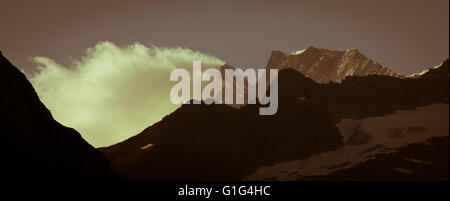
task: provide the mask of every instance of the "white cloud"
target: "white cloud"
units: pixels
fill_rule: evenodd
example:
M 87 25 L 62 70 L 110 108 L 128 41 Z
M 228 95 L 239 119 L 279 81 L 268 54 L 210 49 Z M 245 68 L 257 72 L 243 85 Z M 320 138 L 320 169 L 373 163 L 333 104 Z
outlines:
M 147 47 L 138 43 L 132 45 L 121 47 L 109 42 L 101 42 L 91 48 L 87 49 L 87 55 L 79 60 L 73 62 L 70 67 L 61 66 L 48 58 L 36 57 L 32 60 L 38 65 L 39 72 L 31 77 L 31 81 L 41 100 L 52 113 L 55 119 L 64 125 L 75 128 L 88 142 L 97 147 L 110 145 L 124 140 L 137 134 L 141 131 L 159 120 L 176 109 L 180 105 L 173 105 L 170 100 L 170 89 L 175 83 L 169 81 L 170 72 L 176 68 L 185 68 L 191 71 L 193 60 L 201 60 L 203 68 L 218 67 L 224 64 L 220 59 L 198 52 L 183 48 L 171 48 Z

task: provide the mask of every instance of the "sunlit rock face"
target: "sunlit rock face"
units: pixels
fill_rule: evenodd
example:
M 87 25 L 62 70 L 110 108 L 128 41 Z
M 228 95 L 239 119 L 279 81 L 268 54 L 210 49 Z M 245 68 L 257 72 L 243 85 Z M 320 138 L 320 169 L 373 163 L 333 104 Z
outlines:
M 379 64 L 368 58 L 356 49 L 348 49 L 345 51 L 335 51 L 326 49 L 322 49 L 311 47 L 305 48 L 307 49 L 295 51 L 290 54 L 286 54 L 277 50 L 273 51 L 267 65 L 268 68 L 276 68 L 281 69 L 288 68 L 292 68 L 300 72 L 304 75 L 319 83 L 340 82 L 348 76 L 364 76 L 372 74 L 385 75 L 397 77 L 403 77 L 386 67 Z

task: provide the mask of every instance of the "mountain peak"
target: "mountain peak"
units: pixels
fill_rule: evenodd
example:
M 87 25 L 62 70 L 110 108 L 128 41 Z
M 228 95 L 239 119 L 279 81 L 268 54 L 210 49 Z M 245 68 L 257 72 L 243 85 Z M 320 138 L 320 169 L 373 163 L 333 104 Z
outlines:
M 364 56 L 357 48 L 348 48 L 350 49 L 346 49 L 345 52 L 346 54 L 350 54 L 363 55 L 365 58 L 365 54 Z
M 278 50 L 272 50 L 271 55 L 272 56 L 277 56 L 282 55 L 283 56 L 287 56 L 287 54 L 282 51 Z
M 345 52 L 358 52 L 360 51 L 356 48 L 350 48 L 345 50 L 347 51 Z
M 290 56 L 281 51 L 277 50 L 273 50 L 269 59 L 267 63 L 267 68 L 269 68 L 278 69 L 280 64 L 284 65 L 284 63 L 288 58 Z
M 290 56 L 291 55 L 299 55 L 305 52 L 314 52 L 326 50 L 328 49 L 322 49 L 311 46 L 308 46 L 304 49 L 302 49 L 291 52 Z
M 354 48 L 348 49 L 344 51 L 332 50 L 309 46 L 302 50 L 298 50 L 293 52 L 289 55 L 277 50 L 272 51 L 271 56 L 267 64 L 267 68 L 278 68 L 276 69 L 292 68 L 319 83 L 340 82 L 348 76 L 365 76 L 371 74 L 387 75 L 391 76 L 400 77 L 398 74 L 387 68 L 375 62 L 361 53 L 358 49 Z

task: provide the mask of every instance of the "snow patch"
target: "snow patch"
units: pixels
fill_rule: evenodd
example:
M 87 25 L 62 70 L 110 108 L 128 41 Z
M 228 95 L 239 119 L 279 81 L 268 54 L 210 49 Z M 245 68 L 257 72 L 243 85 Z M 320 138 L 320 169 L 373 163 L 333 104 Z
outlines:
M 303 96 L 302 97 L 298 97 L 299 102 L 300 101 L 304 101 L 308 99 L 307 98 Z
M 145 150 L 153 146 L 153 144 L 149 144 L 151 143 L 148 144 L 144 146 L 140 147 L 140 149 Z
M 292 52 L 291 55 L 299 55 L 303 53 L 306 49 L 301 49 L 303 50 L 297 50 Z
M 412 170 L 403 168 L 394 168 L 395 171 L 405 174 L 411 174 L 414 172 Z
M 429 106 L 419 107 L 413 110 L 399 110 L 392 114 L 383 116 L 371 117 L 358 120 L 354 119 L 342 119 L 337 125 L 343 137 L 343 141 L 347 142 L 354 133 L 357 128 L 370 135 L 370 139 L 366 142 L 362 144 L 354 145 L 347 144 L 337 150 L 322 153 L 303 159 L 278 163 L 271 166 L 265 166 L 258 168 L 256 172 L 243 179 L 246 180 L 273 180 L 274 177 L 278 180 L 295 180 L 310 176 L 325 175 L 329 174 L 334 171 L 349 168 L 373 158 L 376 154 L 385 153 L 392 153 L 394 148 L 398 148 L 406 146 L 410 144 L 421 142 L 433 137 L 443 137 L 449 135 L 449 104 L 434 104 Z M 426 164 L 432 164 L 434 161 L 422 161 Z M 420 161 L 409 159 L 412 163 Z M 408 171 L 398 170 L 406 174 Z

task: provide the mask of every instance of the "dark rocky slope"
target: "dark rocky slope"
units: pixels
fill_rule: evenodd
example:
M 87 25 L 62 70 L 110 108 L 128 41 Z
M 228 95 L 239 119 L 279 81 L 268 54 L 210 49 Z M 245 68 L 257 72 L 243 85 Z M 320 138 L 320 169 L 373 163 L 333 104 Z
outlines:
M 367 161 L 350 168 L 336 171 L 328 175 L 315 176 L 307 178 L 303 178 L 302 180 L 320 181 L 345 180 L 362 181 L 360 180 L 381 181 L 406 181 L 410 180 L 415 181 L 419 180 L 424 181 L 430 180 L 434 181 L 438 180 L 447 181 L 449 180 L 449 138 L 448 137 L 441 137 L 431 138 L 424 142 L 416 143 L 400 148 L 391 151 L 394 153 L 378 154 Z
M 75 129 L 63 126 L 54 120 L 51 114 L 40 101 L 32 86 L 27 80 L 24 74 L 15 67 L 4 57 L 0 53 L 0 109 L 2 117 L 0 127 L 2 138 L 0 149 L 4 155 L 0 169 L 0 179 L 13 180 L 48 179 L 120 179 L 118 175 L 111 170 L 108 159 L 100 152 L 86 142 Z
M 331 115 L 334 121 L 338 121 L 342 118 L 361 118 L 382 115 L 392 113 L 396 110 L 401 109 L 412 109 L 419 106 L 429 105 L 435 103 L 449 103 L 449 66 L 448 59 L 438 67 L 429 71 L 418 78 L 398 78 L 384 75 L 350 76 L 340 83 L 318 84 L 292 69 L 287 69 L 280 72 L 279 87 L 280 92 L 279 96 L 288 99 L 301 98 L 305 104 L 312 104 L 316 107 L 323 108 Z
M 399 109 L 406 109 L 436 103 L 448 103 L 448 60 L 436 71 L 436 75 L 426 74 L 416 79 L 402 79 L 388 76 L 374 75 L 363 77 L 348 77 L 341 83 L 319 84 L 290 68 L 281 70 L 279 74 L 279 110 L 274 116 L 258 116 L 259 105 L 248 105 L 238 109 L 223 105 L 184 105 L 176 111 L 132 138 L 101 150 L 112 162 L 114 169 L 132 179 L 141 180 L 231 180 L 240 179 L 263 165 L 307 157 L 314 154 L 339 148 L 343 144 L 341 135 L 335 125 L 341 118 L 360 118 L 391 113 Z

